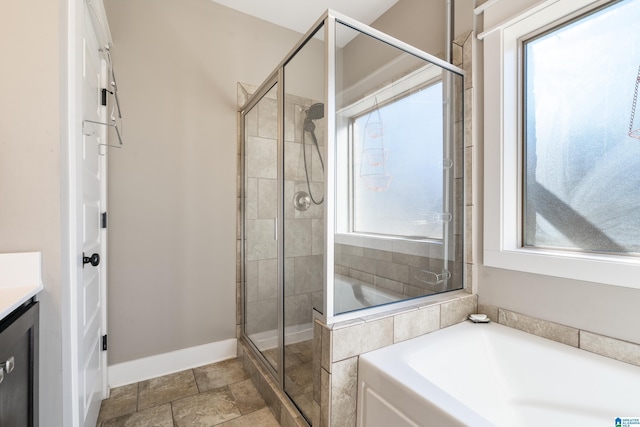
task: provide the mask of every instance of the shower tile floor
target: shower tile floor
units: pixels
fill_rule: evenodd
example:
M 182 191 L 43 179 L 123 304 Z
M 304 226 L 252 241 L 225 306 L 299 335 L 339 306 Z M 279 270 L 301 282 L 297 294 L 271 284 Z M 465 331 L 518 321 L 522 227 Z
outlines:
M 308 340 L 292 344 L 285 345 L 285 353 L 284 360 L 285 368 L 284 373 L 285 385 L 285 389 L 287 393 L 305 415 L 310 419 L 313 412 L 313 373 L 312 368 L 313 358 L 312 341 Z M 277 348 L 263 351 L 263 354 L 272 365 L 276 366 L 276 361 L 278 354 Z
M 280 427 L 278 423 L 250 379 L 244 371 L 241 362 L 235 359 L 208 365 L 112 389 L 109 398 L 102 401 L 97 427 L 210 427 L 214 426 L 227 427 Z

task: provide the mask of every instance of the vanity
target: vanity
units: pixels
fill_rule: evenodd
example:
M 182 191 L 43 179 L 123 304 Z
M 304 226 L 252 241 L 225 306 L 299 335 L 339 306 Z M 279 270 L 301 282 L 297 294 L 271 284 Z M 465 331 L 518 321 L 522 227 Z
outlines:
M 0 254 L 0 426 L 23 427 L 38 427 L 38 361 L 39 323 L 39 304 L 36 300 L 36 296 L 43 288 L 41 277 L 41 254 L 38 252 L 24 253 Z

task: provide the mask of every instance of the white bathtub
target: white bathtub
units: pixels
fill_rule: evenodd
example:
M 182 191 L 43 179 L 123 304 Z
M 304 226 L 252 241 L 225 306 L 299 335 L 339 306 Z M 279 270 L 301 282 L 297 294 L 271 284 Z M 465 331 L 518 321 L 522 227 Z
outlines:
M 351 277 L 336 274 L 334 280 L 334 309 L 335 313 L 343 313 L 364 308 L 376 306 L 392 302 L 398 301 L 405 298 L 404 296 L 359 280 Z
M 465 322 L 427 335 L 362 355 L 358 363 L 358 426 L 374 427 L 433 426 L 443 427 L 456 426 L 581 426 L 614 427 L 616 417 L 640 417 L 640 368 L 545 339 L 494 323 L 480 324 Z

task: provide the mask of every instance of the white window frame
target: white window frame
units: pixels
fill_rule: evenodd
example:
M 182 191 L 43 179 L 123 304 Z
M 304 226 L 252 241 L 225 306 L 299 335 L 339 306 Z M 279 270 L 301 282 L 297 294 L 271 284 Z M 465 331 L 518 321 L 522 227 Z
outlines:
M 521 244 L 522 166 L 521 158 L 522 136 L 521 122 L 522 112 L 521 44 L 523 38 L 556 22 L 584 13 L 587 8 L 598 7 L 609 2 L 601 0 L 547 0 L 532 4 L 523 12 L 503 20 L 478 36 L 484 41 L 484 246 L 483 254 L 485 266 L 625 287 L 640 289 L 640 258 L 635 256 L 599 254 L 535 248 L 524 248 Z M 487 12 L 484 8 L 476 13 Z M 497 1 L 502 4 L 508 1 Z
M 342 216 L 336 218 L 336 228 L 335 243 L 421 256 L 432 256 L 431 245 L 442 246 L 443 239 L 423 237 L 408 237 L 404 236 L 357 232 L 353 230 L 352 216 L 353 212 L 352 188 L 346 191 L 338 192 L 337 197 L 342 199 L 341 203 L 349 206 Z M 353 119 L 374 109 L 377 103 L 383 105 L 409 95 L 411 90 L 417 87 L 426 87 L 441 81 L 441 68 L 432 64 L 428 64 L 357 101 L 343 108 L 337 112 L 337 116 L 345 118 L 337 121 L 337 138 L 348 141 L 351 151 L 352 137 L 351 127 Z M 348 178 L 349 188 L 352 184 L 352 176 Z M 352 175 L 351 169 L 347 175 Z

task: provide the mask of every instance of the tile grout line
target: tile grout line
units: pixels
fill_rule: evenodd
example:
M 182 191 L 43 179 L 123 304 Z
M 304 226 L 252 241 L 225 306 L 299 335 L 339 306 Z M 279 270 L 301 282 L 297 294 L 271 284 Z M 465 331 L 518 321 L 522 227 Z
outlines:
M 137 382 L 136 385 L 136 411 L 134 412 L 138 412 L 139 410 L 139 398 L 140 386 L 140 382 Z
M 200 388 L 200 384 L 198 383 L 196 375 L 195 370 L 193 367 L 191 370 L 192 374 L 194 377 L 194 381 L 196 385 L 196 387 L 198 391 L 198 393 L 202 393 L 202 390 Z

